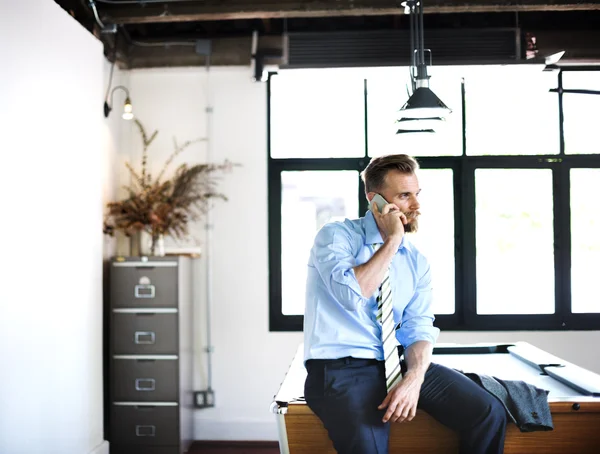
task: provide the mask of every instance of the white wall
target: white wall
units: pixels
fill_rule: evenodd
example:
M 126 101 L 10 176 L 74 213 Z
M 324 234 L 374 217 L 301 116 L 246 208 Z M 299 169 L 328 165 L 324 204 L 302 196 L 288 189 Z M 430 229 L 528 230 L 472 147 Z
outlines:
M 269 407 L 297 347 L 302 340 L 302 333 L 269 333 L 268 328 L 267 188 L 266 109 L 266 85 L 252 82 L 249 68 L 233 68 L 213 68 L 210 72 L 210 88 L 208 92 L 206 71 L 201 68 L 143 70 L 132 71 L 129 75 L 136 114 L 149 130 L 158 129 L 160 134 L 150 150 L 151 165 L 158 169 L 172 150 L 172 135 L 180 141 L 206 136 L 206 94 L 210 91 L 214 108 L 211 152 L 213 161 L 220 162 L 227 158 L 243 165 L 224 177 L 220 187 L 231 200 L 226 203 L 218 203 L 214 209 L 212 338 L 215 349 L 213 365 L 213 386 L 216 391 L 216 408 L 196 411 L 195 439 L 276 440 L 275 418 L 269 411 Z M 533 332 L 443 333 L 440 342 L 528 341 L 564 358 L 600 373 L 600 358 L 590 355 L 587 346 L 600 344 L 600 331 L 590 332 Z M 196 385 L 199 389 L 206 386 L 205 325 L 204 309 L 205 301 L 204 259 L 200 259 L 197 267 L 196 360 Z M 198 162 L 206 159 L 206 144 L 198 144 L 184 152 L 179 162 Z M 130 149 L 135 164 L 139 164 L 141 141 L 131 125 L 130 130 L 123 140 Z M 197 226 L 194 233 L 202 237 L 202 226 Z M 122 173 L 122 181 L 127 181 L 126 173 Z
M 0 452 L 15 454 L 99 454 L 109 452 L 103 436 L 102 355 L 102 271 L 103 241 L 102 232 L 103 176 L 101 170 L 104 166 L 110 132 L 102 114 L 105 67 L 101 44 L 53 1 L 20 0 L 0 2 L 0 129 L 0 192 L 0 252 L 2 259 L 0 277 Z
M 216 408 L 196 411 L 195 439 L 276 440 L 276 430 L 269 406 L 301 337 L 301 333 L 268 333 L 267 208 L 266 137 L 266 85 L 252 82 L 250 68 L 235 68 L 212 68 L 208 77 L 205 68 L 138 70 L 130 72 L 131 95 L 137 117 L 149 132 L 159 129 L 159 135 L 149 150 L 149 165 L 155 175 L 173 150 L 173 136 L 180 142 L 207 136 L 206 109 L 209 90 L 214 110 L 209 144 L 199 143 L 184 151 L 175 164 L 183 162 L 206 162 L 208 146 L 214 163 L 227 159 L 242 165 L 223 177 L 218 188 L 231 199 L 227 202 L 216 202 L 213 212 L 213 243 L 212 342 L 214 346 L 212 384 L 216 394 Z M 196 365 L 196 387 L 201 390 L 207 386 L 206 328 L 205 307 L 206 300 L 205 261 L 204 257 L 196 262 Z M 134 125 L 129 124 L 129 133 L 123 136 L 123 146 L 130 148 L 133 164 L 139 169 L 141 153 L 141 140 Z M 205 246 L 203 225 L 196 225 L 192 232 Z M 121 183 L 128 183 L 128 173 L 122 168 Z M 127 248 L 120 246 L 119 253 L 127 253 Z
M 102 118 L 101 124 L 103 141 L 101 145 L 102 155 L 101 169 L 102 193 L 102 209 L 104 214 L 106 204 L 116 200 L 124 194 L 121 181 L 121 170 L 125 162 L 130 160 L 129 151 L 127 147 L 122 146 L 122 137 L 124 133 L 129 133 L 129 123 L 121 118 L 122 108 L 125 98 L 124 90 L 117 89 L 109 98 L 109 105 L 114 106 L 108 118 Z M 117 86 L 129 87 L 129 71 L 121 72 L 116 64 L 112 70 L 112 82 L 111 78 L 111 63 L 103 58 L 103 90 L 101 99 L 95 99 L 94 108 L 102 112 L 102 105 L 110 83 L 109 94 Z M 118 244 L 124 240 L 117 235 L 116 237 L 103 236 L 103 257 L 108 267 L 108 260 L 116 255 Z

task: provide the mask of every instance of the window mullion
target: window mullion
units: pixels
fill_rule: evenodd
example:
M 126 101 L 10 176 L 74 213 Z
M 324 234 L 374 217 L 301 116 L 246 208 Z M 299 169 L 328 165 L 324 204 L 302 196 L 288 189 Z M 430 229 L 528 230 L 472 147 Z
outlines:
M 555 180 L 554 189 L 554 201 L 555 217 L 554 221 L 555 235 L 555 271 L 556 293 L 556 312 L 560 319 L 561 327 L 566 329 L 570 329 L 570 321 L 572 312 L 571 301 L 571 228 L 570 165 L 560 162 L 553 170 Z
M 459 273 L 460 279 L 456 279 L 460 286 L 461 297 L 456 299 L 456 307 L 459 318 L 467 327 L 471 327 L 475 326 L 477 316 L 476 301 L 476 264 L 475 211 L 476 207 L 475 192 L 475 166 L 470 163 L 467 159 L 462 159 L 460 164 L 461 182 L 460 194 L 456 195 L 461 199 L 461 211 L 460 215 L 461 221 L 460 229 L 461 259 L 462 263 Z
M 563 85 L 563 73 L 561 68 L 558 74 L 558 91 L 557 98 L 558 102 L 559 122 L 559 143 L 560 149 L 559 154 L 564 157 L 565 154 L 565 149 L 564 126 L 564 120 L 563 99 L 563 95 L 562 91 Z

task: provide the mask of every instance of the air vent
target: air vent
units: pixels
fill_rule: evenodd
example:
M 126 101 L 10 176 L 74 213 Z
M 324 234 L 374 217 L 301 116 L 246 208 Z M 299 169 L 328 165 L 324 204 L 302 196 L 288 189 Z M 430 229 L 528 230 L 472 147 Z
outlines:
M 325 67 L 409 65 L 410 51 L 410 38 L 408 30 L 378 30 L 370 31 L 301 33 L 289 33 L 289 43 L 288 64 L 281 67 L 290 68 L 314 68 Z M 509 63 L 520 59 L 520 32 L 517 28 L 504 29 L 425 29 L 425 47 L 431 49 L 433 56 L 433 64 Z

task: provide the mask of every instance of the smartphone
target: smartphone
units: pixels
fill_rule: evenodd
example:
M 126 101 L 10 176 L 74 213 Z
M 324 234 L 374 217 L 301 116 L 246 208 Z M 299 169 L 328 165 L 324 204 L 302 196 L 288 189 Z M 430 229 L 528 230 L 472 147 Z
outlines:
M 380 214 L 383 210 L 384 206 L 388 204 L 388 203 L 381 195 L 376 193 L 370 203 L 370 209 L 372 210 L 373 203 L 374 204 L 376 204 Z M 404 225 L 405 232 L 410 233 L 412 230 L 412 225 L 409 223 L 405 224 Z
M 372 210 L 373 203 L 374 204 L 376 204 L 378 208 L 380 214 L 383 210 L 384 206 L 388 204 L 388 203 L 380 194 L 376 194 L 373 198 L 370 203 L 370 209 Z

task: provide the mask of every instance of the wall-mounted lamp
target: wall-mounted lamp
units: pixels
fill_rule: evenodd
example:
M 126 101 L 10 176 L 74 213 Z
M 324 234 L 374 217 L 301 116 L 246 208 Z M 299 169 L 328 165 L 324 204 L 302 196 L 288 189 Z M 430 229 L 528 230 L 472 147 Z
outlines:
M 132 104 L 130 99 L 128 90 L 123 86 L 116 86 L 110 93 L 111 106 L 108 103 L 108 95 L 104 105 L 104 116 L 108 117 L 112 109 L 111 105 L 113 104 L 112 101 L 114 92 L 118 89 L 125 90 L 126 98 L 123 109 L 122 118 L 126 120 L 130 120 L 134 118 L 132 111 Z
M 433 92 L 429 87 L 429 78 L 425 61 L 423 18 L 423 0 L 408 0 L 402 3 L 410 19 L 411 67 L 412 94 L 400 110 L 400 121 L 406 123 L 400 125 L 398 133 L 413 132 L 433 132 L 433 128 L 429 125 L 425 126 L 416 124 L 426 121 L 430 123 L 443 122 L 445 118 L 451 111 Z M 431 66 L 431 51 L 427 49 L 429 53 Z

